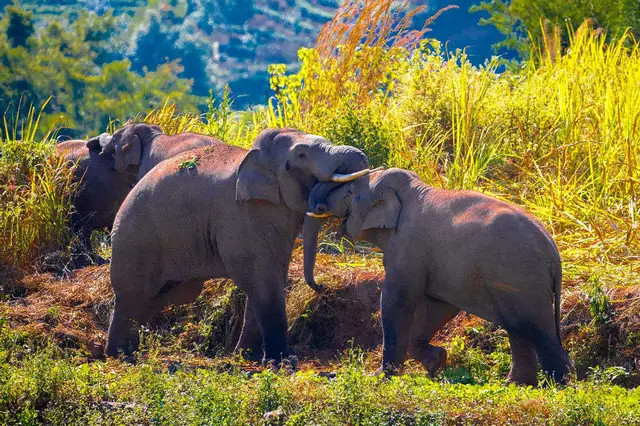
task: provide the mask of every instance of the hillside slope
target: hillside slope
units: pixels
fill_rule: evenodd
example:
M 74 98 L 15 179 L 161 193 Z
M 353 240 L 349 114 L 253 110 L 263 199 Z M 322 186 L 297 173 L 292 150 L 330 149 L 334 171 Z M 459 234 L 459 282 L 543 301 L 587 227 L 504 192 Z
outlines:
M 120 46 L 122 56 L 131 59 L 136 70 L 141 73 L 168 61 L 179 61 L 185 69 L 181 76 L 193 79 L 195 93 L 205 97 L 212 88 L 218 95 L 228 83 L 236 99 L 236 107 L 243 108 L 253 104 L 264 103 L 271 94 L 267 70 L 268 64 L 281 63 L 287 64 L 290 71 L 298 70 L 297 54 L 298 48 L 312 46 L 322 26 L 330 20 L 342 1 L 338 0 L 168 0 L 94 0 L 87 2 L 72 0 L 24 0 L 20 5 L 34 12 L 41 25 L 52 20 L 64 19 L 65 14 L 72 18 L 86 9 L 102 14 L 111 9 L 124 23 L 122 32 L 113 36 L 121 40 L 113 46 Z M 460 9 L 449 11 L 438 19 L 429 35 L 447 43 L 447 49 L 466 48 L 473 63 L 479 64 L 492 55 L 491 45 L 499 40 L 500 36 L 494 28 L 476 26 L 480 15 L 468 13 L 468 9 L 477 0 L 439 1 L 412 1 L 416 5 L 427 5 L 426 11 L 415 19 L 414 25 L 421 26 L 427 17 L 449 4 L 457 4 Z

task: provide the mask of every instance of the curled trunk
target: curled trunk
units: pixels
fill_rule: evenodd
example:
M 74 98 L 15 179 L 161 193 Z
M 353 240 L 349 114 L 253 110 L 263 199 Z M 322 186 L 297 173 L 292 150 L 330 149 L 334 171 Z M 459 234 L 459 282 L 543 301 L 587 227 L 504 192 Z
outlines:
M 323 286 L 315 283 L 314 272 L 317 251 L 318 235 L 321 227 L 326 217 L 330 217 L 331 215 L 326 204 L 326 200 L 329 193 L 342 184 L 336 183 L 319 183 L 314 187 L 309 196 L 308 211 L 303 224 L 303 241 L 304 263 L 304 275 L 306 283 L 313 289 L 318 292 L 323 291 Z
M 304 275 L 305 281 L 315 292 L 322 292 L 324 288 L 315 282 L 314 273 L 317 250 L 317 246 L 318 234 L 324 220 L 312 217 L 307 215 L 304 220 L 303 229 L 303 241 L 304 263 Z

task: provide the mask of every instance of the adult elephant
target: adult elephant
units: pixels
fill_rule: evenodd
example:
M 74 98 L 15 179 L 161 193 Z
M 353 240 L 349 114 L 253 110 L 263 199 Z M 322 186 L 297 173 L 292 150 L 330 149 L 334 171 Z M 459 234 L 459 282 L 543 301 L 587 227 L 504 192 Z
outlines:
M 183 133 L 176 135 L 164 135 L 160 127 L 144 123 L 131 123 L 116 131 L 113 136 L 99 139 L 99 144 L 102 150 L 101 154 L 107 156 L 114 155 L 114 168 L 117 172 L 128 175 L 133 183 L 138 181 L 160 162 L 190 150 L 221 143 L 219 139 L 195 133 Z
M 106 350 L 108 355 L 115 355 L 120 351 L 130 353 L 138 347 L 137 323 L 148 322 L 167 305 L 189 303 L 198 298 L 205 280 L 216 277 L 230 277 L 247 295 L 244 330 L 253 330 L 251 324 L 256 323 L 263 345 L 264 359 L 279 361 L 290 354 L 286 338 L 285 284 L 292 250 L 307 210 L 308 194 L 318 181 L 349 180 L 367 173 L 368 160 L 360 150 L 346 146 L 334 146 L 324 138 L 289 129 L 267 129 L 259 135 L 249 151 L 234 146 L 216 145 L 165 161 L 140 180 L 123 204 L 115 220 L 112 236 L 111 284 L 115 295 L 115 306 L 110 325 Z M 191 168 L 179 167 L 190 159 Z
M 71 140 L 59 143 L 56 147 L 58 155 L 71 163 L 75 164 L 74 177 L 80 184 L 74 196 L 71 218 L 71 228 L 78 236 L 85 251 L 91 254 L 91 247 L 90 238 L 92 230 L 111 226 L 119 207 L 131 188 L 130 180 L 122 174 L 116 172 L 113 167 L 114 161 L 113 157 L 99 155 L 101 151 L 99 144 L 101 140 L 105 141 L 111 136 L 105 133 L 88 141 L 82 140 Z M 94 261 L 100 262 L 101 258 L 95 257 Z
M 382 321 L 384 338 L 382 371 L 392 372 L 403 363 L 414 329 L 412 346 L 427 351 L 417 359 L 433 361 L 438 352 L 428 343 L 435 332 L 461 309 L 502 326 L 507 330 L 511 344 L 512 366 L 507 381 L 535 385 L 537 377 L 536 355 L 546 373 L 559 382 L 563 381 L 571 364 L 560 340 L 561 262 L 556 245 L 541 223 L 518 207 L 476 192 L 439 190 L 426 185 L 413 173 L 398 169 L 388 169 L 338 187 L 328 184 L 317 184 L 310 197 L 310 216 L 317 220 L 330 216 L 346 217 L 342 229 L 352 237 L 366 239 L 384 250 L 385 281 L 381 298 Z M 308 234 L 304 244 L 308 260 L 314 259 L 316 240 Z M 305 275 L 312 280 L 313 270 L 308 270 Z M 304 268 L 313 268 L 313 262 L 307 261 Z
M 74 206 L 71 218 L 72 228 L 79 236 L 85 250 L 91 254 L 90 238 L 92 230 L 111 227 L 118 209 L 135 183 L 158 163 L 174 156 L 193 149 L 223 143 L 216 138 L 192 133 L 185 133 L 171 136 L 162 134 L 161 129 L 157 126 L 141 123 L 132 123 L 115 132 L 113 136 L 105 133 L 88 141 L 78 140 L 65 141 L 57 145 L 57 154 L 70 161 L 77 163 L 74 177 L 82 182 L 74 198 Z

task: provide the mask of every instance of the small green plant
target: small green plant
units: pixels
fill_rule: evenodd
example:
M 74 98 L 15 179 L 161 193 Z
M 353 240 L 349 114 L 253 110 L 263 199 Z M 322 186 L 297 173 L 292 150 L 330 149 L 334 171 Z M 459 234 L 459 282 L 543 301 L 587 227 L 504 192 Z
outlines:
M 48 308 L 44 318 L 44 321 L 48 323 L 53 324 L 57 323 L 58 320 L 60 316 L 61 311 L 59 306 L 52 306 Z
M 206 130 L 208 134 L 226 142 L 231 131 L 233 115 L 234 115 L 233 106 L 233 100 L 230 94 L 230 89 L 228 85 L 226 85 L 222 98 L 216 105 L 216 100 L 211 90 L 208 102 L 208 109 L 205 115 L 206 123 Z
M 272 370 L 268 368 L 257 376 L 257 378 L 260 382 L 260 387 L 258 393 L 258 400 L 259 412 L 263 414 L 276 410 L 282 405 L 282 397 L 278 388 L 278 377 Z
M 200 156 L 195 156 L 190 159 L 181 162 L 178 166 L 178 167 L 180 171 L 187 170 L 195 170 L 198 166 L 200 160 Z
M 603 290 L 600 280 L 598 276 L 591 276 L 588 282 L 591 284 L 591 288 L 588 294 L 589 298 L 589 308 L 591 316 L 597 325 L 604 325 L 610 321 L 612 313 L 611 305 L 609 297 Z

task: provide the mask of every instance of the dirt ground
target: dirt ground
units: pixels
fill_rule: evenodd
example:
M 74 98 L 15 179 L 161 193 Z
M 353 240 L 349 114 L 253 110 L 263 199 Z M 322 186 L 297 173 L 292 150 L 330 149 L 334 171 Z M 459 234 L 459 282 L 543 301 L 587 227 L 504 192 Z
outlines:
M 302 274 L 302 252 L 297 248 L 290 269 L 287 308 L 290 326 L 290 341 L 301 361 L 320 367 L 329 366 L 347 349 L 354 346 L 372 352 L 374 359 L 379 358 L 382 338 L 379 310 L 379 298 L 385 274 L 379 261 L 366 258 L 342 258 L 325 254 L 318 255 L 318 279 L 328 289 L 320 296 L 305 285 Z M 112 294 L 109 283 L 109 265 L 85 267 L 62 279 L 51 274 L 26 275 L 15 271 L 0 271 L 4 301 L 1 306 L 12 327 L 23 331 L 33 338 L 53 342 L 60 347 L 78 349 L 88 360 L 102 359 L 112 302 Z M 598 327 L 594 326 L 593 300 L 577 285 L 570 285 L 564 290 L 562 322 L 563 342 L 576 359 L 576 370 L 585 374 L 589 367 L 607 360 L 614 365 L 632 365 L 640 372 L 640 285 L 615 288 L 608 291 L 609 320 Z M 230 355 L 241 327 L 244 298 L 228 279 L 208 281 L 199 300 L 193 305 L 168 308 L 148 326 L 163 343 L 168 358 L 186 358 L 195 363 L 205 363 L 219 355 Z M 434 344 L 445 346 L 456 336 L 463 336 L 471 347 L 491 349 L 487 339 L 498 327 L 462 312 L 445 326 L 434 338 Z M 489 333 L 471 335 L 467 330 L 480 326 L 485 327 Z

